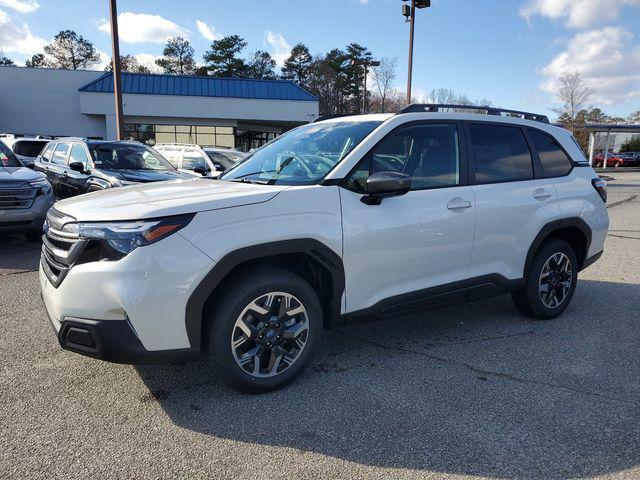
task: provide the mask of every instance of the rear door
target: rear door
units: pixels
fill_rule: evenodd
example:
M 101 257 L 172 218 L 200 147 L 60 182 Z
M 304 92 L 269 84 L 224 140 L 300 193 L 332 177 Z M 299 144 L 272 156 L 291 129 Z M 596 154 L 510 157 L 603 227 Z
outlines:
M 553 181 L 545 178 L 537 157 L 533 152 L 526 130 L 520 126 L 485 122 L 467 124 L 471 171 L 471 179 L 476 202 L 476 229 L 470 271 L 472 277 L 497 274 L 506 279 L 522 279 L 527 252 L 534 239 L 545 224 L 559 217 L 559 209 Z
M 51 176 L 49 172 L 49 169 L 54 150 L 58 142 L 53 141 L 49 142 L 45 148 L 37 158 L 34 164 L 34 170 L 44 173 L 47 177 L 51 184 Z

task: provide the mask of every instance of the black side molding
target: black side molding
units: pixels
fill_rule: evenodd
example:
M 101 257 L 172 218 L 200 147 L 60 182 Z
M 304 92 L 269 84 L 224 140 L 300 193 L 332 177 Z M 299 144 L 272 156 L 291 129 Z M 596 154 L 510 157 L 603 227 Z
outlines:
M 455 305 L 479 299 L 500 295 L 520 288 L 524 284 L 522 279 L 510 280 L 499 274 L 490 274 L 399 295 L 385 299 L 368 308 L 345 314 L 347 324 L 352 324 L 383 320 L 389 318 L 406 316 L 437 308 Z
M 563 228 L 574 227 L 581 231 L 586 238 L 585 253 L 585 258 L 589 250 L 592 238 L 592 232 L 590 227 L 585 221 L 578 217 L 570 217 L 558 220 L 546 224 L 535 237 L 531 245 L 527 254 L 523 276 L 525 279 L 536 252 L 542 243 L 552 232 Z M 585 269 L 583 260 L 583 263 L 579 265 L 579 270 Z
M 337 326 L 341 319 L 341 301 L 345 286 L 345 276 L 342 258 L 326 245 L 317 240 L 309 238 L 302 238 L 255 245 L 247 247 L 231 252 L 221 259 L 203 279 L 191 295 L 186 306 L 185 319 L 186 329 L 190 344 L 193 348 L 199 348 L 201 344 L 203 318 L 205 303 L 213 291 L 234 268 L 243 263 L 250 261 L 278 255 L 293 254 L 304 254 L 320 263 L 331 275 L 333 286 L 332 296 L 333 300 L 330 306 L 330 326 Z

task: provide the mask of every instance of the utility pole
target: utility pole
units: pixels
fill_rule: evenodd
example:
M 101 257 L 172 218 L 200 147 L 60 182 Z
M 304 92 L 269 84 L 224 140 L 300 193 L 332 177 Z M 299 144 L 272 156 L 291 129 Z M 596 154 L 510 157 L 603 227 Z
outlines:
M 119 48 L 119 41 L 117 19 L 117 9 L 116 0 L 109 0 L 110 4 L 110 15 L 112 42 L 112 63 L 115 104 L 116 128 L 116 140 L 122 140 L 124 132 L 124 122 L 122 102 L 121 70 Z
M 405 17 L 405 21 L 410 23 L 409 47 L 408 60 L 407 92 L 407 99 L 406 101 L 407 105 L 411 103 L 412 91 L 412 81 L 413 59 L 414 32 L 415 30 L 415 18 L 416 8 L 421 9 L 431 7 L 431 0 L 411 0 L 411 6 L 403 3 L 402 8 L 402 13 Z M 401 0 L 405 2 L 409 0 Z

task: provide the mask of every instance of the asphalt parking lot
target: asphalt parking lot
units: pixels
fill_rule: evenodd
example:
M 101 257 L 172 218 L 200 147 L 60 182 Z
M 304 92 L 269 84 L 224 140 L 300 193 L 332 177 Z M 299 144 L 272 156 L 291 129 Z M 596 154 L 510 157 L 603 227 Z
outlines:
M 128 366 L 108 364 L 61 350 L 46 319 L 39 295 L 37 272 L 40 245 L 24 243 L 20 236 L 0 238 L 0 311 L 3 327 L 0 337 L 0 477 L 5 478 L 350 478 L 566 478 L 573 477 L 640 478 L 640 172 L 606 172 L 616 179 L 609 182 L 611 229 L 602 259 L 582 273 L 573 302 L 561 318 L 547 322 L 534 322 L 518 314 L 507 296 L 424 314 L 418 317 L 349 327 L 325 333 L 322 349 L 305 375 L 284 390 L 257 396 L 242 395 L 225 387 L 200 363 L 172 366 Z

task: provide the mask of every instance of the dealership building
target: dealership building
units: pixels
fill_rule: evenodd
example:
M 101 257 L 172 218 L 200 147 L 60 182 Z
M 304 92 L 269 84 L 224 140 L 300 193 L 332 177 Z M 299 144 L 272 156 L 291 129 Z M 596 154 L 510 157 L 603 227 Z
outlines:
M 247 150 L 258 147 L 282 132 L 317 119 L 319 106 L 317 98 L 293 82 L 280 80 L 262 80 L 131 73 L 122 73 L 123 107 L 126 138 L 152 143 L 176 142 L 225 147 Z M 115 139 L 115 113 L 113 89 L 113 76 L 111 72 L 47 69 L 19 67 L 0 67 L 0 132 L 28 136 L 43 135 L 55 137 L 76 136 L 98 139 Z

